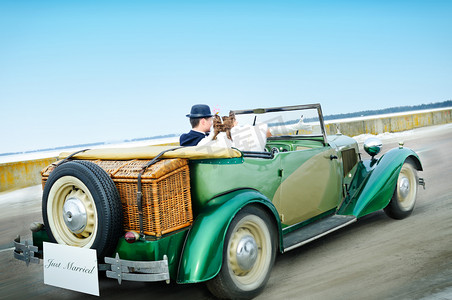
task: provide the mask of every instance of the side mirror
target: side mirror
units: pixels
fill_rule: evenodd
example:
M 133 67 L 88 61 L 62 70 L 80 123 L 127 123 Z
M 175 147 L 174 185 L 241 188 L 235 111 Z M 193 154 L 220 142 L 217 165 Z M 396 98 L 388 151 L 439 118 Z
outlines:
M 372 138 L 368 138 L 364 143 L 364 149 L 372 158 L 380 152 L 382 147 L 382 143 L 381 140 L 375 137 L 370 137 Z

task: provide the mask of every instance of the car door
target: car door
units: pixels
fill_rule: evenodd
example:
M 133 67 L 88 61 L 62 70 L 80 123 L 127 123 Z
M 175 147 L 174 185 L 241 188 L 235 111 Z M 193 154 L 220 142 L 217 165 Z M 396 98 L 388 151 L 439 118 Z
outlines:
M 335 150 L 328 145 L 323 147 L 295 151 L 283 152 L 277 154 L 280 159 L 280 169 L 281 183 L 275 195 L 276 198 L 274 202 L 279 212 L 283 224 L 287 226 L 293 225 L 307 220 L 318 215 L 334 209 L 337 207 L 342 199 L 341 183 L 341 169 L 337 158 L 337 154 Z

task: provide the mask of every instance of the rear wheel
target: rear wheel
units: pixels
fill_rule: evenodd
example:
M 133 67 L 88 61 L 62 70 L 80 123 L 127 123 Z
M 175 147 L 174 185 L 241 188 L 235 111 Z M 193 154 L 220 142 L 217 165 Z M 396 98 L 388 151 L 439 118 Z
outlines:
M 95 249 L 99 258 L 112 254 L 115 249 L 119 237 L 122 233 L 122 212 L 119 195 L 113 182 L 106 172 L 94 163 L 83 161 L 71 161 L 57 167 L 50 175 L 44 188 L 42 205 L 43 217 L 47 232 L 51 240 L 60 244 Z
M 398 177 L 397 184 L 394 193 L 390 202 L 384 210 L 387 215 L 392 218 L 397 219 L 402 219 L 407 217 L 411 214 L 414 209 L 417 194 L 418 186 L 418 175 L 413 162 L 408 158 L 403 165 Z
M 253 298 L 263 290 L 269 278 L 272 267 L 275 259 L 277 241 L 276 243 L 277 232 L 268 214 L 263 210 L 253 206 L 249 206 L 242 209 L 234 218 L 229 227 L 224 244 L 222 268 L 217 276 L 207 283 L 209 290 L 216 296 L 220 298 L 245 299 Z

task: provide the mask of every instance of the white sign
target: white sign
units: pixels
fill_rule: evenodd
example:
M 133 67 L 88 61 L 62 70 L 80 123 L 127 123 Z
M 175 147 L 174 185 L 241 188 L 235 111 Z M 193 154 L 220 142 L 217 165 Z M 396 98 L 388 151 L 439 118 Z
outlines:
M 44 242 L 43 247 L 43 252 L 44 284 L 51 285 L 98 296 L 99 296 L 99 287 L 96 250 Z

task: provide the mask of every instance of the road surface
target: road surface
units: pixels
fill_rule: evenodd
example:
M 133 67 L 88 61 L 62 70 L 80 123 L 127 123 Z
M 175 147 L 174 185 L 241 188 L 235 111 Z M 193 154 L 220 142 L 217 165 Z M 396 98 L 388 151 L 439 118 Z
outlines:
M 257 299 L 452 299 L 452 163 L 448 153 L 452 146 L 452 124 L 418 129 L 407 133 L 385 136 L 383 152 L 397 146 L 399 139 L 404 139 L 405 146 L 417 151 L 422 161 L 425 171 L 418 174 L 426 180 L 426 190 L 420 189 L 415 210 L 409 218 L 399 221 L 388 218 L 382 211 L 366 216 L 349 226 L 302 247 L 278 256 L 266 289 Z M 18 234 L 30 238 L 28 227 L 31 222 L 42 220 L 40 202 L 41 188 L 37 186 L 17 191 L 0 194 L 0 299 L 24 299 L 30 297 L 34 299 L 92 299 L 96 297 L 43 284 L 42 264 L 27 266 L 23 263 L 12 258 L 11 241 Z M 100 278 L 100 299 L 125 299 L 131 297 L 135 299 L 213 299 L 203 284 L 183 285 L 156 283 L 123 282 L 120 286 L 113 279 Z

